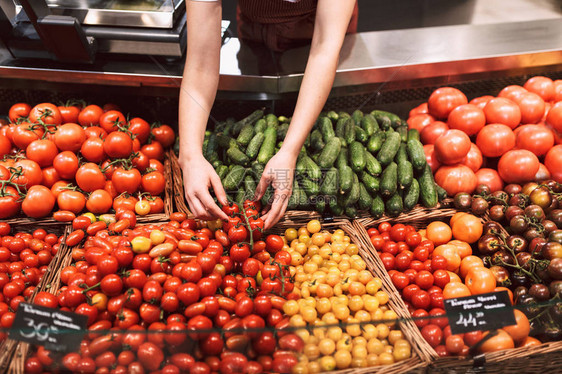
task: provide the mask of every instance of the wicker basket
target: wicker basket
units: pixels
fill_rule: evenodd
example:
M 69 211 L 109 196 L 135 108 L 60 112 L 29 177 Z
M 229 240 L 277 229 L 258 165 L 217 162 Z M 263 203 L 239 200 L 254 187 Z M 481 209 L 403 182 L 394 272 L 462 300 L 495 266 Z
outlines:
M 51 261 L 47 269 L 40 282 L 27 302 L 31 303 L 35 298 L 36 294 L 41 291 L 46 291 L 55 295 L 60 286 L 60 269 L 71 262 L 70 249 L 65 243 L 65 237 L 72 231 L 70 226 L 62 225 L 59 221 L 58 225 L 52 225 L 20 224 L 14 228 L 18 231 L 32 231 L 39 227 L 43 226 L 49 233 L 55 233 L 65 235 L 57 253 Z M 19 373 L 23 373 L 25 359 L 29 348 L 29 344 L 8 339 L 0 346 L 1 353 L 0 358 L 0 372 Z
M 562 342 L 548 342 L 532 348 L 524 347 L 478 355 L 474 358 L 470 357 L 439 357 L 435 351 L 425 340 L 416 326 L 414 333 L 414 338 L 425 351 L 429 353 L 430 359 L 427 368 L 427 373 L 474 373 L 478 372 L 497 373 L 506 373 L 515 372 L 534 373 L 542 371 L 551 372 L 562 372 Z M 361 240 L 372 256 L 376 266 L 385 276 L 380 276 L 387 288 L 397 292 L 376 250 L 372 245 L 366 229 L 377 225 L 382 222 L 401 223 L 412 225 L 418 229 L 425 228 L 429 222 L 438 220 L 447 222 L 458 210 L 450 208 L 442 208 L 428 209 L 416 208 L 407 216 L 400 216 L 395 218 L 369 219 L 357 220 L 352 223 L 361 238 Z M 401 318 L 411 318 L 404 302 L 400 296 L 395 299 L 400 307 L 394 308 Z M 484 216 L 483 221 L 488 220 Z

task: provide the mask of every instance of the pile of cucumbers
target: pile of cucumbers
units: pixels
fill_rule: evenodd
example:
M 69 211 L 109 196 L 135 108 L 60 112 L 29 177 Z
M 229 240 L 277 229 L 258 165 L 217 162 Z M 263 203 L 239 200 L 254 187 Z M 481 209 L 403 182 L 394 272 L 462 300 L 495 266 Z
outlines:
M 427 207 L 433 207 L 447 195 L 434 181 L 430 167 L 427 163 L 418 131 L 413 129 L 408 130 L 407 124 L 395 114 L 378 109 L 366 114 L 356 109 L 352 114 L 333 111 L 322 113 L 317 120 L 298 157 L 293 184 L 293 192 L 287 209 L 310 210 L 338 216 L 343 215 L 354 218 L 364 211 L 377 218 L 385 214 L 393 216 L 412 209 L 418 202 Z M 288 130 L 290 121 L 287 117 L 264 114 L 263 110 L 257 110 L 239 122 L 230 120 L 219 124 L 213 132 L 206 132 L 203 147 L 204 155 L 216 170 L 230 199 L 239 203 L 253 196 L 266 164 L 280 148 Z M 265 204 L 270 201 L 273 193 L 270 187 L 261 201 Z M 278 171 L 288 177 L 288 171 Z M 284 175 L 278 175 L 281 181 Z

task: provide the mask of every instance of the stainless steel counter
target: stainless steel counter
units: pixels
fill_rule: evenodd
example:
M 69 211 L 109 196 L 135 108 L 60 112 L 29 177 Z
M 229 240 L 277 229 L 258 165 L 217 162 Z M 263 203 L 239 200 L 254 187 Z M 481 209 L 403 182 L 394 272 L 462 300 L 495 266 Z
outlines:
M 436 80 L 443 82 L 452 82 L 476 75 L 489 77 L 495 74 L 521 73 L 531 69 L 561 71 L 562 67 L 562 23 L 560 19 L 525 22 L 482 25 L 462 25 L 361 33 L 347 36 L 342 50 L 334 87 L 352 90 L 386 84 L 406 89 L 413 81 Z M 180 60 L 165 61 L 146 56 L 120 60 L 99 58 L 93 65 L 68 65 L 42 60 L 14 60 L 5 49 L 0 49 L 0 77 L 29 81 L 71 82 L 80 84 L 159 87 L 178 89 L 184 62 Z M 294 49 L 282 54 L 273 54 L 267 51 L 253 49 L 241 44 L 238 39 L 233 38 L 226 41 L 221 51 L 221 64 L 219 90 L 233 94 L 240 92 L 249 93 L 265 98 L 297 92 L 302 77 L 308 54 L 308 48 Z

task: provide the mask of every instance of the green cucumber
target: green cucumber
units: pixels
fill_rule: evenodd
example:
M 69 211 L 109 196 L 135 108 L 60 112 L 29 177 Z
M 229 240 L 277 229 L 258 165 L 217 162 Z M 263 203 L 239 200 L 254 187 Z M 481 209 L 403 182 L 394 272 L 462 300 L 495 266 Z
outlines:
M 310 136 L 310 140 L 311 148 L 316 151 L 320 151 L 324 148 L 325 144 L 323 140 L 322 133 L 317 129 L 312 132 Z
M 264 133 L 264 140 L 261 146 L 257 157 L 257 161 L 263 164 L 266 164 L 270 160 L 273 155 L 275 150 L 275 146 L 277 138 L 277 132 L 276 128 L 272 127 L 268 127 Z
M 399 192 L 397 191 L 386 201 L 385 206 L 386 213 L 390 216 L 397 216 L 404 211 L 402 198 Z
M 307 156 L 306 155 L 304 160 L 305 164 L 305 174 L 311 179 L 315 181 L 316 181 L 320 180 L 322 176 L 322 172 L 320 168 L 313 159 Z
M 348 119 L 346 123 L 344 133 L 344 137 L 346 144 L 350 145 L 351 143 L 355 141 L 356 137 L 356 126 L 353 120 L 354 119 Z
M 248 173 L 247 173 L 243 180 L 244 182 L 244 188 L 246 192 L 246 195 L 249 196 L 249 199 L 252 199 L 255 194 L 256 188 L 257 187 L 255 179 Z
M 385 139 L 385 133 L 381 131 L 378 131 L 371 135 L 367 143 L 367 147 L 368 151 L 374 154 L 375 153 L 379 151 Z
M 342 118 L 341 116 L 340 119 L 337 121 L 335 131 L 335 135 L 345 141 L 345 136 L 347 124 L 348 121 L 352 121 L 350 118 L 346 117 Z M 345 142 L 344 145 L 348 145 Z
M 211 154 L 216 153 L 218 149 L 218 141 L 217 136 L 215 133 L 211 133 L 208 139 L 207 146 L 205 150 L 204 154 L 207 159 L 209 158 Z
M 436 206 L 438 202 L 438 197 L 437 193 L 436 186 L 430 166 L 426 164 L 425 168 L 424 168 L 422 173 L 418 179 L 420 186 L 420 199 L 422 204 L 426 207 L 430 208 Z
M 350 191 L 347 195 L 339 196 L 342 200 L 342 204 L 344 207 L 348 207 L 353 205 L 357 203 L 360 197 L 360 187 L 359 180 L 356 174 L 354 174 L 352 187 Z
M 378 110 L 373 110 L 371 113 L 375 118 L 377 121 L 381 121 L 385 118 L 389 120 L 392 127 L 395 128 L 401 125 L 404 122 L 397 115 L 386 111 Z
M 359 184 L 360 190 L 360 197 L 358 201 L 359 208 L 362 210 L 368 210 L 370 207 L 373 199 L 363 182 Z
M 263 110 L 257 110 L 255 111 L 245 118 L 237 122 L 232 125 L 232 129 L 231 131 L 234 136 L 237 136 L 245 125 L 249 124 L 253 124 L 261 118 L 262 118 L 264 114 Z
M 243 152 L 239 149 L 235 147 L 230 147 L 227 151 L 227 156 L 235 163 L 239 165 L 246 166 L 249 164 L 250 160 L 248 156 Z
M 336 161 L 336 167 L 339 170 L 345 166 L 348 166 L 348 148 L 346 147 L 341 147 L 340 152 Z
M 355 110 L 352 114 L 351 116 L 353 119 L 355 123 L 355 125 L 359 126 L 364 116 L 363 112 L 359 110 Z
M 279 125 L 279 121 L 277 117 L 273 114 L 267 114 L 265 118 L 267 128 L 273 128 L 277 129 L 277 128 Z
M 248 145 L 246 149 L 246 154 L 251 160 L 255 159 L 265 138 L 265 136 L 263 132 L 257 132 L 252 139 Z
M 405 143 L 408 139 L 408 129 L 407 125 L 400 125 L 395 129 L 397 133 L 399 133 L 401 137 L 401 141 Z
M 354 177 L 352 176 L 354 175 L 353 171 L 350 166 L 344 165 L 342 168 L 338 169 L 339 173 L 339 193 L 342 194 L 348 193 L 351 189 L 353 184 Z
M 228 172 L 228 166 L 224 165 L 219 165 L 216 170 L 217 174 L 222 181 Z
M 324 148 L 320 154 L 318 161 L 318 165 L 322 168 L 328 168 L 332 167 L 335 161 L 336 160 L 341 149 L 341 141 L 339 137 L 334 137 L 329 140 Z
M 377 219 L 382 217 L 385 211 L 385 206 L 384 202 L 380 196 L 377 195 L 373 198 L 370 209 L 371 216 L 372 214 L 373 218 Z
M 380 189 L 380 179 L 369 174 L 365 171 L 361 174 L 361 180 L 367 189 L 367 191 L 373 194 L 377 193 Z
M 440 201 L 442 201 L 447 198 L 447 191 L 436 183 L 435 182 L 435 186 L 437 193 L 439 202 Z
M 218 145 L 222 148 L 227 149 L 234 146 L 237 148 L 238 144 L 236 140 L 229 136 L 225 135 L 218 135 L 217 137 L 217 141 Z
M 403 161 L 408 161 L 408 155 L 406 147 L 406 143 L 402 142 L 394 158 L 394 160 L 397 164 Z
M 389 197 L 394 194 L 397 190 L 397 163 L 391 162 L 383 171 L 381 179 L 380 187 L 381 195 L 384 197 Z
M 369 138 L 365 130 L 359 126 L 355 126 L 355 134 L 356 140 L 357 140 L 363 144 L 365 144 L 368 140 Z
M 338 193 L 338 170 L 332 167 L 326 172 L 323 180 L 320 187 L 320 192 L 325 195 L 334 196 Z
M 339 118 L 339 116 L 337 112 L 333 111 L 330 111 L 326 113 L 326 115 L 329 119 L 333 121 L 337 121 Z
M 394 131 L 393 133 L 387 134 L 386 138 L 381 148 L 377 154 L 377 158 L 381 164 L 381 165 L 385 166 L 390 164 L 393 160 L 400 146 L 401 140 L 400 135 Z
M 318 182 L 313 181 L 307 178 L 302 178 L 301 180 L 300 178 L 300 183 L 307 196 L 313 196 L 317 195 L 320 191 L 320 187 Z
M 290 125 L 288 123 L 284 123 L 278 127 L 277 130 L 277 135 L 276 137 L 278 141 L 283 141 L 286 136 L 287 133 Z
M 244 146 L 247 146 L 252 139 L 254 134 L 254 126 L 250 124 L 248 124 L 243 127 L 238 136 L 236 140 L 240 144 Z
M 223 181 L 223 185 L 226 190 L 231 191 L 236 190 L 242 181 L 244 177 L 246 170 L 243 166 L 239 165 L 234 165 L 225 177 Z
M 265 119 L 261 118 L 256 123 L 254 127 L 256 133 L 263 133 L 267 127 L 267 124 Z
M 422 143 L 416 139 L 409 139 L 407 143 L 407 147 L 408 155 L 413 166 L 415 170 L 420 171 L 424 169 L 427 163 Z
M 350 144 L 349 153 L 349 157 L 350 165 L 353 170 L 358 173 L 362 171 L 365 167 L 366 163 L 365 153 L 365 149 L 361 143 L 357 141 L 355 141 Z
M 404 160 L 396 164 L 398 166 L 397 170 L 398 182 L 401 187 L 405 188 L 411 185 L 414 178 L 414 174 L 412 164 L 408 160 Z
M 344 212 L 344 208 L 342 207 L 338 204 L 338 200 L 334 198 L 329 198 L 328 201 L 328 206 L 331 213 L 336 216 L 341 216 Z
M 318 213 L 323 214 L 326 210 L 326 201 L 324 197 L 322 196 L 317 196 L 315 200 L 315 209 Z
M 327 143 L 329 139 L 335 137 L 335 133 L 332 122 L 329 117 L 321 117 L 319 120 L 319 127 L 324 143 Z
M 376 120 L 372 114 L 369 113 L 363 116 L 361 123 L 361 126 L 369 137 L 379 130 L 379 126 Z
M 344 211 L 346 216 L 353 219 L 357 218 L 359 215 L 357 209 L 353 206 L 347 206 Z
M 412 182 L 409 187 L 404 190 L 403 201 L 404 209 L 409 211 L 410 210 L 416 205 L 419 199 L 420 191 L 419 182 L 415 179 L 413 179 Z
M 413 139 L 420 140 L 420 134 L 418 130 L 416 129 L 409 129 L 407 138 L 408 140 Z

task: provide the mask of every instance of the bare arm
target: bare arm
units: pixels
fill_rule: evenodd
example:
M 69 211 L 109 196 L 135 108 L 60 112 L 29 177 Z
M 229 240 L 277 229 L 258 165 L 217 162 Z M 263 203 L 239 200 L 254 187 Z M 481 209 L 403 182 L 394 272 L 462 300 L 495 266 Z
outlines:
M 205 129 L 218 87 L 220 59 L 222 5 L 221 1 L 211 2 L 203 2 L 188 0 L 186 4 L 187 20 L 187 49 L 186 60 L 180 92 L 179 101 L 179 124 L 180 146 L 179 161 L 183 172 L 186 197 L 191 210 L 199 219 L 228 218 L 214 202 L 208 189 L 212 186 L 220 203 L 226 204 L 226 196 L 220 180 L 213 168 L 203 157 L 202 150 Z
M 257 198 L 261 197 L 270 183 L 275 190 L 274 199 L 271 209 L 264 217 L 265 228 L 270 228 L 281 218 L 285 211 L 291 194 L 293 174 L 298 154 L 326 101 L 334 81 L 339 55 L 356 0 L 319 0 L 317 8 L 313 37 L 309 56 L 291 124 L 282 147 L 276 156 L 272 158 L 266 167 L 256 192 Z M 276 169 L 288 169 L 291 181 L 276 180 Z

